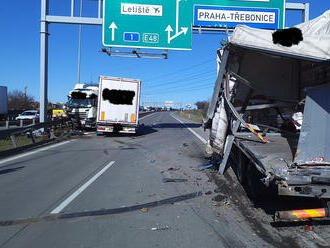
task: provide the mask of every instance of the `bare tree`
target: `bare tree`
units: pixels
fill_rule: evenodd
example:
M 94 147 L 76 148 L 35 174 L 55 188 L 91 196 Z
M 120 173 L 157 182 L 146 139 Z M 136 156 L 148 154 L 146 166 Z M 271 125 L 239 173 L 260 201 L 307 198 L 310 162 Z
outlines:
M 209 102 L 207 101 L 199 101 L 194 104 L 196 105 L 198 110 L 201 111 L 201 112 L 205 118 L 209 105 Z
M 25 95 L 24 92 L 17 90 L 15 90 L 8 93 L 8 109 L 11 110 L 24 110 L 33 109 L 35 101 L 33 96 Z

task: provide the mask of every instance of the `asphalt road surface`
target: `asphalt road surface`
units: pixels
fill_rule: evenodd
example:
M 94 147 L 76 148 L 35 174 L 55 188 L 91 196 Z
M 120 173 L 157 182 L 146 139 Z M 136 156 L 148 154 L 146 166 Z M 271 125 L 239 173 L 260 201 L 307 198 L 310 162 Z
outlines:
M 52 145 L 13 157 L 0 160 L 0 224 L 9 219 L 8 226 L 0 226 L 0 247 L 85 247 L 165 247 L 313 247 L 328 246 L 327 237 L 316 232 L 305 232 L 303 227 L 289 227 L 275 228 L 270 225 L 271 218 L 261 210 L 255 209 L 231 172 L 225 177 L 219 177 L 215 173 L 198 170 L 198 166 L 206 162 L 204 155 L 204 144 L 208 135 L 202 131 L 200 125 L 186 120 L 180 120 L 168 112 L 159 112 L 144 117 L 140 122 L 144 124 L 138 131 L 137 135 L 103 136 L 88 134 L 81 138 Z M 179 197 L 196 192 L 203 192 L 190 199 L 183 199 Z M 178 202 L 162 202 L 163 199 L 174 199 Z M 323 233 L 329 233 L 327 227 L 323 227 Z M 62 214 L 73 213 L 61 219 Z M 144 207 L 144 203 L 154 203 Z M 169 183 L 167 179 L 176 179 Z M 231 196 L 230 189 L 235 191 Z M 112 209 L 124 210 L 117 212 Z M 50 218 L 56 216 L 60 218 Z

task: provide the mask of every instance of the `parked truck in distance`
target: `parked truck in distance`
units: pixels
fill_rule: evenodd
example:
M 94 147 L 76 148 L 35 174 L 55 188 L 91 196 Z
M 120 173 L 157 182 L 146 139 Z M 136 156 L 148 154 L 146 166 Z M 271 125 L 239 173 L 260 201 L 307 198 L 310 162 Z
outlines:
M 5 119 L 8 113 L 8 100 L 7 91 L 7 87 L 3 86 L 0 86 L 0 120 L 3 119 Z
M 71 118 L 78 128 L 95 128 L 96 124 L 97 103 L 98 95 L 98 85 L 93 84 L 76 84 L 73 90 L 70 91 L 68 97 L 68 104 L 67 115 Z
M 114 77 L 100 76 L 99 81 L 99 96 L 97 116 L 97 134 L 101 135 L 105 133 L 135 133 L 138 125 L 139 109 L 139 104 L 141 81 L 136 79 L 130 79 Z

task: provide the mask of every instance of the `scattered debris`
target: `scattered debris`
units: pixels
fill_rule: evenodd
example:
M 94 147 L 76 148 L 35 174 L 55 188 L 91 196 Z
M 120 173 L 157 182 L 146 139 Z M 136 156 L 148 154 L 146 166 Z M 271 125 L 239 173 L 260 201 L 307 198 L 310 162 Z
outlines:
M 184 148 L 185 147 L 190 146 L 186 143 L 183 143 Z
M 150 160 L 150 163 L 155 163 L 155 160 Z
M 167 171 L 176 171 L 181 169 L 179 168 L 177 168 L 171 167 L 167 169 L 169 170 Z
M 166 230 L 169 229 L 169 226 L 165 225 L 161 225 L 151 228 L 152 231 Z
M 221 189 L 219 188 L 218 188 L 214 190 L 214 193 L 221 193 Z
M 141 212 L 145 213 L 148 212 L 148 208 L 143 208 L 142 207 Z
M 306 230 L 304 231 L 314 231 L 314 227 L 309 225 L 306 225 L 304 229 Z
M 219 193 L 221 194 L 219 194 L 212 198 L 213 201 L 220 202 L 224 200 L 228 197 L 227 195 L 223 194 Z
M 212 191 L 209 191 L 205 192 L 205 195 L 209 195 L 212 194 Z
M 170 178 L 164 178 L 162 179 L 163 183 L 172 182 L 186 182 L 189 180 L 185 179 L 179 178 L 178 179 Z
M 206 165 L 201 165 L 197 168 L 200 168 L 198 169 L 202 171 L 203 170 L 210 168 L 214 166 L 214 164 L 210 164 Z
M 196 180 L 202 180 L 202 178 L 201 177 L 197 177 Z

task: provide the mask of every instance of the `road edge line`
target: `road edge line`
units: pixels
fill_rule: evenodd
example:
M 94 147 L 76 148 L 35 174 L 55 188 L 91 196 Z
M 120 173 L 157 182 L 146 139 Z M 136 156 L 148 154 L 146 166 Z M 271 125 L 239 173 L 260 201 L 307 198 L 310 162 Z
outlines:
M 68 140 L 70 141 L 65 141 L 51 145 L 40 148 L 35 150 L 18 155 L 11 156 L 11 157 L 0 160 L 0 164 L 2 164 L 14 160 L 27 156 L 32 155 L 36 153 L 44 151 L 60 146 L 74 141 L 75 140 Z
M 192 133 L 204 144 L 207 144 L 207 140 L 202 137 L 193 130 L 190 128 L 184 123 L 179 119 L 174 116 L 173 115 L 172 113 L 171 116 L 171 117 L 175 118 L 174 119 L 178 121 Z

